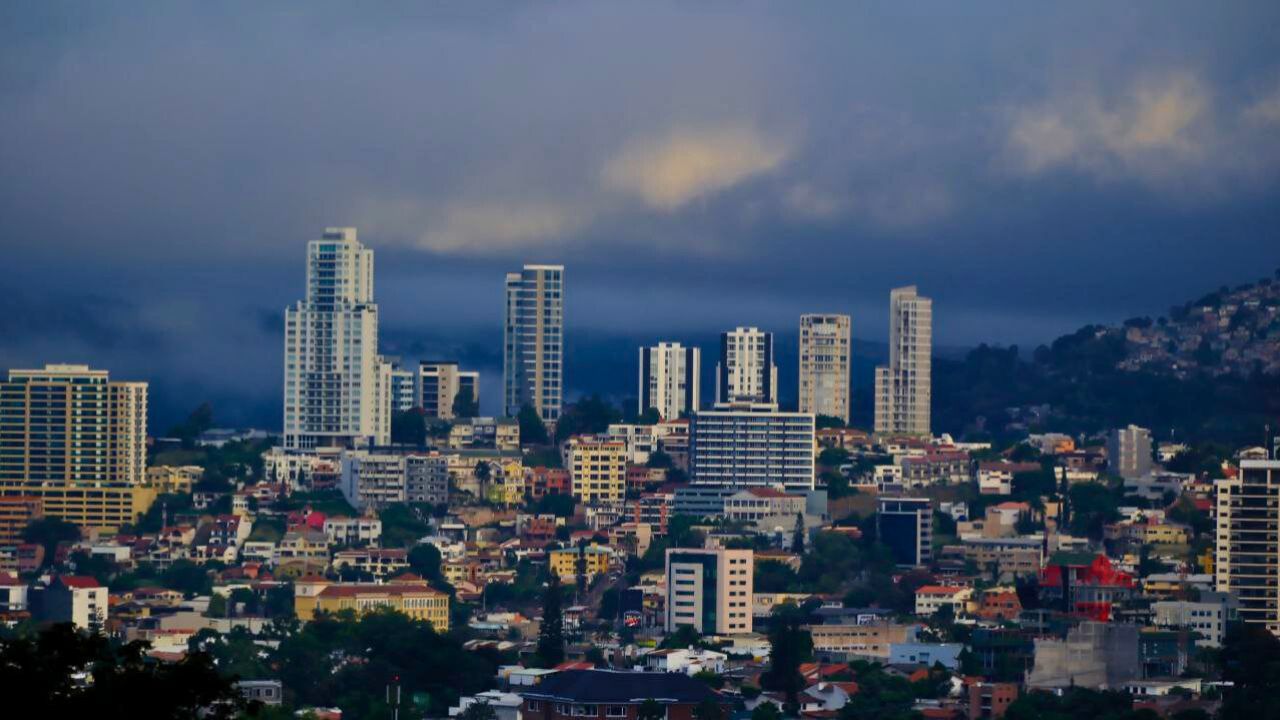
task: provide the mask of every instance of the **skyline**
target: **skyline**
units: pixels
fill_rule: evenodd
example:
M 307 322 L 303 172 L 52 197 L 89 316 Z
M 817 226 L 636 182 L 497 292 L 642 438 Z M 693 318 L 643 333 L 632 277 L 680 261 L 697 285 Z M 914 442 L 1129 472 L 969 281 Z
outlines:
M 157 395 L 202 395 L 249 408 L 279 394 L 283 310 L 303 289 L 296 257 L 318 227 L 355 226 L 381 259 L 378 297 L 389 354 L 419 345 L 429 358 L 501 341 L 501 274 L 524 263 L 564 263 L 574 278 L 565 336 L 695 341 L 742 324 L 789 336 L 802 312 L 849 314 L 854 339 L 883 342 L 889 289 L 914 283 L 938 302 L 937 345 L 1016 344 L 1027 349 L 1088 324 L 1152 315 L 1218 287 L 1256 280 L 1279 265 L 1280 41 L 1270 35 L 1280 10 L 1263 2 L 1216 8 L 1170 3 L 1037 9 L 980 4 L 957 13 L 831 6 L 782 16 L 765 5 L 596 8 L 573 3 L 540 12 L 401 8 L 353 15 L 339 5 L 229 13 L 208 6 L 143 4 L 87 10 L 54 4 L 8 6 L 0 30 L 5 71 L 0 77 L 0 203 L 8 261 L 23 270 L 0 279 L 0 362 L 9 368 L 78 361 L 156 383 Z

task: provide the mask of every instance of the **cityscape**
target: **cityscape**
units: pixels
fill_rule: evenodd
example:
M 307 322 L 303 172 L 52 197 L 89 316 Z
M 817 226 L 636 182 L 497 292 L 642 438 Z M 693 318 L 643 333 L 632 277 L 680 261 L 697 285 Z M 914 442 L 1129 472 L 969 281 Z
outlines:
M 0 682 L 21 716 L 353 720 L 1226 720 L 1280 713 L 1280 102 L 1279 8 L 1256 2 L 1218 9 L 1153 4 L 1052 10 L 1049 23 L 1009 6 L 878 10 L 823 4 L 367 8 L 326 5 L 81 7 L 55 3 L 6 9 L 0 31 L 0 209 L 11 268 L 0 295 Z M 1179 68 L 1088 100 L 1053 83 L 1173 59 Z M 707 124 L 705 117 L 749 116 L 741 88 L 798 101 L 805 123 Z M 414 195 L 513 190 L 461 212 Z M 568 106 L 598 115 L 552 139 L 538 134 Z M 563 186 L 553 172 L 606 145 L 604 162 Z M 967 133 L 975 113 L 1010 132 L 999 149 Z M 1065 94 L 1012 112 L 1007 104 L 1040 81 Z M 672 113 L 668 132 L 611 145 L 615 133 L 641 132 L 654 114 Z M 934 149 L 901 198 L 897 169 L 923 147 Z M 957 95 L 997 99 L 941 128 Z M 332 183 L 351 196 L 400 181 L 405 194 L 335 202 Z M 273 159 L 227 176 L 221 163 L 254 152 Z M 441 102 L 430 106 L 388 81 L 404 75 Z M 530 126 L 516 129 L 505 91 L 521 95 Z M 926 80 L 905 56 L 918 51 L 945 85 Z M 882 162 L 882 188 L 849 179 Z M 1001 193 L 1007 208 L 975 204 L 971 191 Z M 864 60 L 886 60 L 887 91 Z M 1067 29 L 1105 21 L 1092 40 Z M 829 141 L 838 126 L 862 154 Z M 636 83 L 619 98 L 605 78 Z M 533 207 L 554 196 L 573 210 Z

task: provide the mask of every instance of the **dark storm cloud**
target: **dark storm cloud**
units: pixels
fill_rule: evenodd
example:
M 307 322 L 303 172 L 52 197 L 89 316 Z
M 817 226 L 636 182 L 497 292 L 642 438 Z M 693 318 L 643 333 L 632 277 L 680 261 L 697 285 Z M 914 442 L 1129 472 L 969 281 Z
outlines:
M 303 243 L 326 225 L 355 225 L 378 253 L 378 293 L 389 352 L 406 357 L 462 355 L 491 367 L 500 318 L 502 272 L 527 260 L 568 264 L 570 331 L 701 337 L 727 324 L 759 324 L 784 333 L 804 310 L 850 311 L 858 337 L 883 337 L 888 288 L 912 282 L 936 298 L 940 343 L 1039 342 L 1084 323 L 1153 313 L 1214 287 L 1251 280 L 1279 264 L 1277 176 L 1280 164 L 1280 5 L 1265 3 L 1149 3 L 902 5 L 898 4 L 664 3 L 489 6 L 201 3 L 9 3 L 0 8 L 0 237 L 10 267 L 0 288 L 15 317 L 0 321 L 8 365 L 79 359 L 154 381 L 174 396 L 217 395 L 255 421 L 276 423 L 282 309 L 301 295 Z M 94 308 L 87 296 L 117 299 Z

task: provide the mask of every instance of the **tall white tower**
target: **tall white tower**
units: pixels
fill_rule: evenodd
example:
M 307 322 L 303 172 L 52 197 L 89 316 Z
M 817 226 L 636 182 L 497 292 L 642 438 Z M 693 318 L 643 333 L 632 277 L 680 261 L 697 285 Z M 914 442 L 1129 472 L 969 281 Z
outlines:
M 777 404 L 777 369 L 774 361 L 773 336 L 754 327 L 739 327 L 721 335 L 720 359 L 717 365 L 716 381 L 716 403 L 736 403 L 743 402 Z
M 643 413 L 651 407 L 657 409 L 663 419 L 674 420 L 698 411 L 700 406 L 700 350 L 695 347 L 686 347 L 678 343 L 661 342 L 655 346 L 640 348 L 639 395 L 639 412 Z
M 850 418 L 850 356 L 851 322 L 849 315 L 833 314 L 804 314 L 800 318 L 799 357 L 799 412 L 840 418 L 846 425 Z
M 390 436 L 391 392 L 391 364 L 378 355 L 378 311 L 373 299 L 373 251 L 359 242 L 355 228 L 327 228 L 320 239 L 308 242 L 305 299 L 285 311 L 285 351 L 284 425 L 285 445 L 290 448 L 341 447 L 389 443 Z
M 506 317 L 504 327 L 504 413 L 509 416 L 516 416 L 524 404 L 533 407 L 544 422 L 553 423 L 559 419 L 563 395 L 563 265 L 525 265 L 521 272 L 508 273 L 506 277 Z
M 930 298 L 918 295 L 916 285 L 891 290 L 890 299 L 890 352 L 889 365 L 877 367 L 875 379 L 875 432 L 883 434 L 930 435 L 931 389 L 932 303 Z

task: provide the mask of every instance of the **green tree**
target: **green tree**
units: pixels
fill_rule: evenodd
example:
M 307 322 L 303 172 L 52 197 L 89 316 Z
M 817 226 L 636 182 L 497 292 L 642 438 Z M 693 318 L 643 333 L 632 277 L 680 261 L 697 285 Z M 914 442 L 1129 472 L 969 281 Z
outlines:
M 472 701 L 457 717 L 461 720 L 497 720 L 496 713 L 490 704 L 486 701 Z
M 694 708 L 693 715 L 696 720 L 723 720 L 724 714 L 723 708 L 717 700 L 712 698 L 706 698 L 700 702 Z
M 445 581 L 441 570 L 442 558 L 438 549 L 430 543 L 421 543 L 413 546 L 408 552 L 407 561 L 411 570 L 424 579 L 434 584 L 439 584 Z
M 637 720 L 664 720 L 666 715 L 666 711 L 663 705 L 654 699 L 650 698 L 643 701 L 639 706 L 637 710 Z
M 774 702 L 765 701 L 756 706 L 751 713 L 751 720 L 782 720 L 782 712 Z
M 44 556 L 43 565 L 49 565 L 53 563 L 58 545 L 63 542 L 74 543 L 81 538 L 80 528 L 76 525 L 54 517 L 43 517 L 31 521 L 23 531 L 24 542 L 41 545 L 44 549 Z
M 787 712 L 794 712 L 798 705 L 798 694 L 805 686 L 803 677 L 799 671 L 800 664 L 812 658 L 812 639 L 808 631 L 803 628 L 805 620 L 804 613 L 794 606 L 784 605 L 775 609 L 770 625 L 768 637 L 771 645 L 769 669 L 761 675 L 761 684 L 766 689 L 785 693 Z
M 392 443 L 421 447 L 425 445 L 427 432 L 425 416 L 421 408 L 414 408 L 406 411 L 400 411 L 393 413 L 391 420 L 391 439 Z
M 520 432 L 521 444 L 526 445 L 546 445 L 549 440 L 546 427 L 535 408 L 531 405 L 526 404 L 521 407 L 517 417 Z
M 539 630 L 536 653 L 543 667 L 552 668 L 564 661 L 565 649 L 562 609 L 562 592 L 558 577 L 552 573 L 543 596 L 541 624 Z
M 475 400 L 473 393 L 469 391 L 459 390 L 455 395 L 452 405 L 453 414 L 455 418 L 472 418 L 478 416 L 479 412 L 478 406 Z
M 797 554 L 804 555 L 806 544 L 806 532 L 803 513 L 797 513 L 792 542 L 792 551 Z

